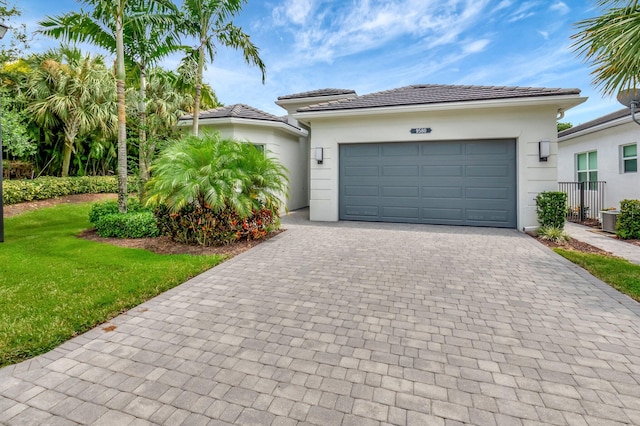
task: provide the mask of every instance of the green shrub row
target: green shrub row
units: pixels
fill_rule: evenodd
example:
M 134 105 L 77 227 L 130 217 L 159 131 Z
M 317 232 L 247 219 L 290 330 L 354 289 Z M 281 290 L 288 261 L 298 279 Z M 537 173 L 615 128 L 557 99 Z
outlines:
M 98 234 L 102 237 L 129 238 L 140 238 L 155 237 L 159 235 L 159 231 L 156 219 L 152 211 L 143 207 L 137 199 L 129 197 L 127 205 L 127 213 L 123 214 L 119 212 L 117 202 L 115 201 L 110 201 L 93 204 L 89 214 L 89 220 L 96 228 Z
M 153 212 L 143 211 L 123 214 L 119 213 L 106 215 L 96 222 L 95 226 L 98 234 L 102 237 L 129 238 L 140 238 L 155 237 L 159 235 L 156 219 Z
M 70 195 L 92 193 L 117 193 L 117 177 L 113 176 L 83 176 L 81 177 L 41 177 L 31 180 L 5 180 L 3 183 L 3 203 L 6 205 L 29 201 L 41 200 Z M 131 192 L 136 190 L 136 181 L 134 177 L 128 178 L 128 188 Z
M 555 228 L 564 229 L 567 209 L 567 194 L 563 192 L 551 191 L 546 191 L 538 194 L 536 198 L 536 212 L 540 226 L 544 228 Z
M 640 200 L 633 200 L 625 199 L 620 202 L 620 212 L 617 217 L 616 230 L 616 235 L 622 239 L 640 239 Z
M 216 212 L 209 208 L 196 206 L 189 204 L 184 207 L 177 213 L 171 213 L 167 205 L 161 205 L 156 208 L 155 213 L 160 231 L 164 235 L 170 236 L 172 240 L 184 244 L 195 244 L 205 246 L 225 245 L 242 240 L 249 240 L 262 238 L 279 227 L 279 217 L 270 210 L 265 208 L 253 212 L 248 218 L 241 218 L 235 211 L 228 207 Z

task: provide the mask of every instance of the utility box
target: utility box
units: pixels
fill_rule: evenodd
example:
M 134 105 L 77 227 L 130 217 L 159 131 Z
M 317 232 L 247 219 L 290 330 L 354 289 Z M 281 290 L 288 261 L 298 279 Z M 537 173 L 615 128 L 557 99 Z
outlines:
M 612 233 L 616 233 L 616 226 L 618 214 L 621 213 L 618 211 L 601 211 L 602 219 L 602 230 L 606 232 Z

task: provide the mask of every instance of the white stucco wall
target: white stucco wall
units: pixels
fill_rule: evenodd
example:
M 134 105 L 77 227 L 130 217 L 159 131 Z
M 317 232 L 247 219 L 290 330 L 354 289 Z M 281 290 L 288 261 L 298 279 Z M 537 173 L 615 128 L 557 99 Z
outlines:
M 393 142 L 494 139 L 515 139 L 517 155 L 517 229 L 538 227 L 535 209 L 535 197 L 540 191 L 557 190 L 557 137 L 556 120 L 557 108 L 550 106 L 524 106 L 509 108 L 494 108 L 460 109 L 453 111 L 408 112 L 378 115 L 310 119 L 312 131 L 310 145 L 310 219 L 318 221 L 337 221 L 339 216 L 339 188 L 338 145 L 344 143 Z M 548 162 L 540 162 L 538 155 L 538 142 L 545 139 L 551 141 L 551 155 Z M 324 164 L 317 164 L 312 157 L 315 147 L 324 147 Z M 431 127 L 432 133 L 418 135 L 410 133 L 410 128 Z M 304 120 L 303 113 L 298 118 Z
M 577 181 L 576 166 L 576 154 L 597 150 L 598 180 L 606 181 L 603 206 L 619 208 L 620 201 L 624 199 L 640 199 L 640 173 L 623 173 L 621 161 L 621 146 L 634 143 L 640 144 L 640 126 L 632 121 L 627 122 L 590 133 L 576 136 L 568 135 L 559 142 L 558 175 L 559 181 Z
M 285 203 L 288 210 L 293 210 L 308 206 L 309 202 L 308 180 L 309 154 L 308 142 L 306 137 L 302 137 L 267 126 L 254 125 L 247 123 L 228 123 L 226 124 L 201 124 L 199 128 L 200 134 L 209 131 L 217 131 L 224 137 L 231 138 L 241 141 L 248 141 L 252 143 L 264 145 L 268 155 L 278 160 L 288 169 L 289 183 L 289 196 Z

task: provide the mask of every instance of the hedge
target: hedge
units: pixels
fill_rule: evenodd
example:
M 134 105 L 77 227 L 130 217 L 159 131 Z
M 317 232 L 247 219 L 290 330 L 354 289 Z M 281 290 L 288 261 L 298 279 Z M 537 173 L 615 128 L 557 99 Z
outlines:
M 617 217 L 616 230 L 616 235 L 622 239 L 640 239 L 640 200 L 625 199 L 620 202 L 620 212 Z
M 3 182 L 3 203 L 6 205 L 29 201 L 41 200 L 77 194 L 98 193 L 117 193 L 117 176 L 83 176 L 81 177 L 41 177 L 31 180 L 7 180 Z M 128 190 L 133 193 L 136 189 L 136 180 L 133 176 L 128 178 Z
M 549 227 L 563 229 L 564 227 L 567 209 L 567 194 L 563 192 L 548 191 L 539 193 L 536 198 L 536 212 L 538 217 L 538 221 L 541 227 L 547 228 Z

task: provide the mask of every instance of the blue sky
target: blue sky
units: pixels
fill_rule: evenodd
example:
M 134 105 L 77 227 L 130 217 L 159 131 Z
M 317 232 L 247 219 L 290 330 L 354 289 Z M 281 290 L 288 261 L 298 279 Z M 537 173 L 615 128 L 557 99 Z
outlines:
M 352 89 L 361 94 L 421 83 L 524 86 L 579 88 L 590 100 L 568 112 L 563 120 L 576 125 L 621 108 L 614 98 L 603 98 L 591 84 L 590 67 L 572 53 L 570 35 L 576 30 L 572 23 L 599 13 L 594 0 L 299 0 L 249 0 L 242 13 L 233 21 L 252 36 L 267 67 L 267 81 L 261 84 L 259 71 L 244 64 L 240 53 L 221 49 L 205 74 L 205 81 L 213 86 L 220 100 L 225 104 L 244 103 L 278 115 L 285 114 L 274 102 L 278 96 L 322 88 L 339 88 Z M 21 19 L 31 31 L 37 29 L 37 22 L 45 17 L 80 9 L 80 4 L 74 0 L 21 0 L 16 2 L 23 13 Z M 55 41 L 39 36 L 32 43 L 32 50 L 37 51 L 57 45 Z M 174 68 L 179 60 L 178 56 L 165 59 L 164 66 Z

